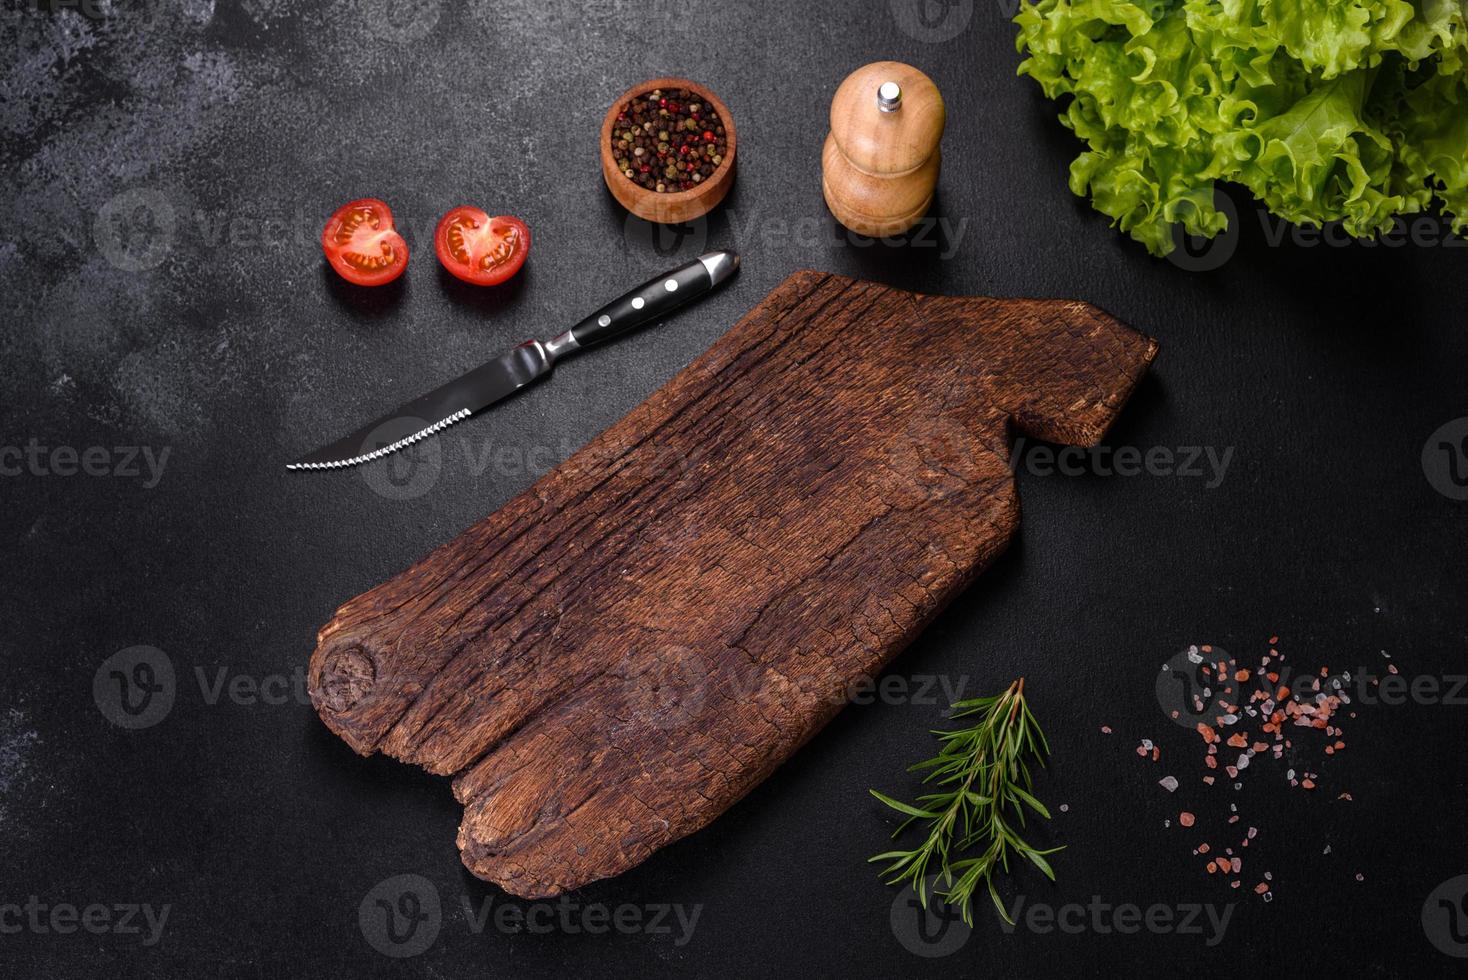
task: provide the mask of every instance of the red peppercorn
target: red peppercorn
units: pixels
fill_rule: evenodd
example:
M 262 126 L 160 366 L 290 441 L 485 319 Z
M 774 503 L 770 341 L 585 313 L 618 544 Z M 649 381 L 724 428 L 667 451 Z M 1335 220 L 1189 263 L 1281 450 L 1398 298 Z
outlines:
M 703 134 L 703 139 L 707 142 L 714 142 L 716 138 L 714 133 L 707 129 Z

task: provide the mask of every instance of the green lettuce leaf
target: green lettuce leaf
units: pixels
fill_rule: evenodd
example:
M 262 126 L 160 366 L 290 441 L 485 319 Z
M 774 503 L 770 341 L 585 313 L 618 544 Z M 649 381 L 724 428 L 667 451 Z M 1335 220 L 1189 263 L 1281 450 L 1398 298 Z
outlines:
M 1171 252 L 1178 229 L 1195 236 L 1213 236 L 1227 227 L 1227 218 L 1212 205 L 1216 181 L 1246 186 L 1275 214 L 1292 222 L 1317 225 L 1337 221 L 1352 235 L 1366 236 L 1390 229 L 1397 216 L 1426 210 L 1436 201 L 1461 235 L 1468 230 L 1468 0 L 1036 0 L 1017 11 L 1019 73 L 1034 78 L 1048 97 L 1066 102 L 1061 119 L 1087 146 L 1070 167 L 1070 187 L 1158 256 Z

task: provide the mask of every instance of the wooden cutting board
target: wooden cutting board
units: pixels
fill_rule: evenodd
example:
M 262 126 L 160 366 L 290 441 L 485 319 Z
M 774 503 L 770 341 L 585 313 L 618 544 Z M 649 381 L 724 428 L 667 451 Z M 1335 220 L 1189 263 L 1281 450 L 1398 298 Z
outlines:
M 1156 343 L 1085 302 L 927 297 L 809 270 L 791 276 L 689 367 L 538 483 L 404 572 L 345 604 L 320 632 L 309 670 L 309 691 L 322 721 L 362 755 L 379 752 L 448 776 L 465 811 L 457 839 L 463 861 L 473 873 L 525 898 L 546 897 L 621 872 L 710 822 L 773 771 L 837 712 L 858 680 L 874 676 L 1001 552 L 1018 524 L 1018 503 L 1008 460 L 1013 431 L 1058 443 L 1090 445 L 1100 439 L 1156 353 Z

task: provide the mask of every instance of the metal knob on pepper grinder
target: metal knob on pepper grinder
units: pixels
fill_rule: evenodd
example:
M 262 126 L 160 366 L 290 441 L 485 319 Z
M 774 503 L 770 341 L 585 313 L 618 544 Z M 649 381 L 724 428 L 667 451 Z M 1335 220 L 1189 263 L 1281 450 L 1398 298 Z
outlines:
M 822 153 L 823 191 L 828 206 L 839 222 L 857 234 L 875 237 L 897 236 L 909 230 L 927 211 L 933 199 L 941 163 L 940 143 L 946 119 L 945 105 L 935 83 L 921 71 L 909 65 L 890 61 L 870 64 L 850 74 L 839 87 L 830 106 L 830 129 Z

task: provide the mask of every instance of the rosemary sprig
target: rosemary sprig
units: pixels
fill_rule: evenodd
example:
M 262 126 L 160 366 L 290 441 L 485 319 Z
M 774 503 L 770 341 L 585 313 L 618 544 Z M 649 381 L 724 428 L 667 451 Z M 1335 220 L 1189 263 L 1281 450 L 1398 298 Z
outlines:
M 909 767 L 909 772 L 927 772 L 923 780 L 942 789 L 919 797 L 912 806 L 871 789 L 872 796 L 907 817 L 893 834 L 894 839 L 915 822 L 924 822 L 927 838 L 915 849 L 889 851 L 868 860 L 889 863 L 881 873 L 889 885 L 909 881 L 926 909 L 927 878 L 934 863 L 943 888 L 934 891 L 949 904 L 959 907 L 965 923 L 972 926 L 971 901 L 979 882 L 983 881 L 1001 917 L 1012 924 L 992 880 L 997 866 L 1007 873 L 1010 850 L 1029 860 L 1053 882 L 1055 874 L 1045 856 L 1062 849 L 1037 850 L 1019 837 L 1015 827 L 1024 828 L 1026 806 L 1048 820 L 1049 812 L 1033 795 L 1028 759 L 1043 765 L 1049 747 L 1024 697 L 1024 678 L 1019 678 L 1003 694 L 955 702 L 952 719 L 978 717 L 971 727 L 933 732 L 943 743 L 938 755 Z M 977 857 L 958 857 L 974 848 L 982 848 Z

